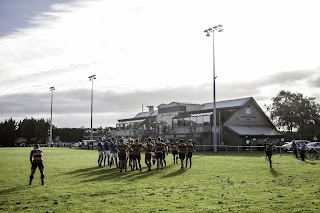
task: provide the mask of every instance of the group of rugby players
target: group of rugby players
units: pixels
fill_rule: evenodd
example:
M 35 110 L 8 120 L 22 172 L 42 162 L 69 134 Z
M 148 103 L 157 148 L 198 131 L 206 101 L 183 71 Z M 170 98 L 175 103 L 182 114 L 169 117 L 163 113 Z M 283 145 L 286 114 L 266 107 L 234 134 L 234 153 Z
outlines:
M 188 166 L 188 160 L 191 169 L 192 163 L 192 154 L 194 149 L 194 145 L 190 138 L 186 143 L 183 138 L 178 141 L 180 142 L 174 141 L 170 142 L 160 138 L 153 140 L 150 136 L 144 144 L 140 143 L 138 139 L 127 139 L 127 141 L 120 139 L 117 142 L 117 139 L 113 137 L 114 138 L 108 138 L 105 142 L 99 141 L 98 144 L 98 166 L 101 167 L 102 163 L 106 166 L 112 167 L 112 165 L 116 165 L 120 170 L 121 173 L 124 169 L 127 173 L 127 165 L 132 171 L 137 170 L 141 170 L 141 152 L 145 152 L 145 162 L 148 168 L 148 171 L 151 171 L 151 167 L 156 164 L 157 168 L 157 171 L 162 170 L 165 165 L 166 167 L 166 156 L 170 151 L 173 156 L 173 163 L 178 165 L 178 157 L 181 162 L 181 170 Z M 186 165 L 184 168 L 184 160 L 186 160 Z

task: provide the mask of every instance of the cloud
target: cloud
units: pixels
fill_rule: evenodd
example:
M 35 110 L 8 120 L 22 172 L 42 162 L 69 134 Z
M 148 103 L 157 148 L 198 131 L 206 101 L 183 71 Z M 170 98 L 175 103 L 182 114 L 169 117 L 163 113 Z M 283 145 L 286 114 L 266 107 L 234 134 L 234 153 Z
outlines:
M 27 0 L 29 1 L 21 0 L 12 0 L 8 1 L 1 1 L 0 14 L 0 37 L 19 31 L 19 29 L 24 28 L 30 27 L 35 24 L 31 20 L 36 16 L 46 11 L 64 11 L 68 8 L 62 7 L 62 3 L 70 5 L 72 5 L 71 3 L 76 1 L 74 0 L 40 0 L 42 1 L 34 0 Z M 52 5 L 56 5 L 53 8 Z
M 274 16 L 270 19 L 264 7 L 258 4 L 247 13 L 239 12 L 245 10 L 246 4 L 239 4 L 243 10 L 232 10 L 232 16 L 222 9 L 215 13 L 210 13 L 210 8 L 217 7 L 230 9 L 228 4 L 206 1 L 195 6 L 191 1 L 166 1 L 162 4 L 155 4 L 148 1 L 125 1 L 126 5 L 115 1 L 88 1 L 48 0 L 38 1 L 10 0 L 3 3 L 0 8 L 0 26 L 4 26 L 0 39 L 0 105 L 1 119 L 13 117 L 24 117 L 49 118 L 51 93 L 48 88 L 55 85 L 53 108 L 55 125 L 75 127 L 90 125 L 90 106 L 91 84 L 87 77 L 94 74 L 98 77 L 94 82 L 94 102 L 93 106 L 95 126 L 115 125 L 117 119 L 130 118 L 142 110 L 142 106 L 152 105 L 157 106 L 162 103 L 169 103 L 173 101 L 193 103 L 207 103 L 212 101 L 212 40 L 205 37 L 203 30 L 213 24 L 212 20 L 222 19 L 225 28 L 224 32 L 218 36 L 215 44 L 217 72 L 216 91 L 217 101 L 246 97 L 253 97 L 261 103 L 268 101 L 282 89 L 305 93 L 319 98 L 320 72 L 311 68 L 318 64 L 317 51 L 319 33 L 315 32 L 317 16 L 316 7 L 313 8 L 314 21 L 302 21 L 308 24 L 307 31 L 296 32 L 296 20 L 302 19 L 295 14 L 301 9 L 300 4 L 290 10 L 288 20 L 279 22 L 279 18 Z M 286 4 L 279 5 L 269 4 L 270 9 L 276 8 L 282 18 Z M 239 34 L 241 23 L 250 23 L 251 28 Z M 264 31 L 265 24 L 279 30 L 280 34 Z M 295 42 L 296 51 L 284 52 L 293 48 L 291 40 Z M 290 27 L 284 30 L 283 23 Z M 240 17 L 236 21 L 229 17 Z M 309 39 L 302 40 L 306 34 Z M 181 2 L 185 6 L 181 10 Z
M 167 104 L 174 101 L 176 102 L 195 103 L 201 104 L 211 102 L 213 98 L 212 82 L 208 82 L 200 85 L 168 87 L 143 90 L 134 89 L 120 92 L 116 90 L 104 89 L 102 88 L 94 89 L 93 104 L 94 126 L 115 126 L 117 119 L 132 118 L 138 113 L 142 111 L 142 104 L 145 111 L 147 105 L 153 105 L 156 107 L 163 103 Z M 284 72 L 275 74 L 265 78 L 261 78 L 254 81 L 222 82 L 217 81 L 216 87 L 217 101 L 246 97 L 253 97 L 261 106 L 272 99 L 270 92 L 266 93 L 264 92 L 274 88 L 274 96 L 282 89 L 288 89 L 292 85 L 296 85 L 297 81 L 314 79 L 311 76 L 318 76 L 317 71 L 311 72 L 307 71 L 303 72 Z M 91 88 L 83 89 L 56 90 L 53 94 L 53 109 L 55 125 L 65 127 L 89 127 L 91 107 Z M 49 118 L 50 114 L 51 93 L 48 89 L 48 92 L 34 93 L 18 93 L 0 96 L 1 114 L 1 120 L 7 119 L 11 117 L 20 117 Z M 312 91 L 320 101 L 320 89 Z M 286 88 L 282 87 L 285 82 Z

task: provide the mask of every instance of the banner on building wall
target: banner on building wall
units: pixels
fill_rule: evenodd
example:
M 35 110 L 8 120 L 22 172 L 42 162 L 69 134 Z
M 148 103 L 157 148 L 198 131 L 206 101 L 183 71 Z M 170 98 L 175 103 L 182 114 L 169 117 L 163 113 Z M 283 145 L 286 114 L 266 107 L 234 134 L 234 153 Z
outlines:
M 248 122 L 252 121 L 256 121 L 257 119 L 257 117 L 253 115 L 240 115 L 239 117 L 239 121 L 245 121 L 247 122 L 250 121 Z

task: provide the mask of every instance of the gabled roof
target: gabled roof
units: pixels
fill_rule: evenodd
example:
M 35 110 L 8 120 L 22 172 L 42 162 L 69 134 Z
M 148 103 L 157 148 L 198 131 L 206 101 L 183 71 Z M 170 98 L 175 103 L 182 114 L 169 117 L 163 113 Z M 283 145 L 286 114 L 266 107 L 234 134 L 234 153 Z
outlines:
M 275 129 L 268 126 L 224 126 L 224 127 L 226 130 L 227 131 L 238 136 L 260 136 L 267 137 L 278 136 L 282 136 L 282 134 L 280 133 Z
M 120 123 L 127 122 L 125 123 L 136 122 L 142 122 L 146 119 L 145 118 L 157 116 L 158 112 L 158 110 L 156 110 L 150 115 L 149 116 L 149 112 L 142 112 L 138 113 L 135 117 L 131 118 L 122 119 L 118 119 L 119 124 Z
M 134 118 L 136 119 L 137 118 L 142 118 L 156 116 L 158 114 L 158 110 L 156 110 L 150 115 L 149 116 L 149 112 L 141 112 L 137 114 Z
M 231 108 L 238 108 L 244 106 L 246 103 L 252 99 L 252 97 L 246 97 L 248 98 L 235 99 L 231 100 L 221 101 L 216 102 L 216 109 Z M 204 107 L 200 110 L 204 110 L 213 109 L 213 102 L 209 103 L 204 104 Z
M 247 98 L 236 99 L 223 101 L 216 102 L 216 109 L 220 110 L 224 109 L 233 108 L 239 108 L 245 105 L 252 100 L 255 100 L 251 97 L 247 97 Z M 211 113 L 213 109 L 213 102 L 209 103 L 206 103 L 200 110 L 185 112 L 180 113 L 174 117 L 172 118 L 174 119 L 188 117 L 194 114 L 210 113 L 211 115 L 210 111 Z

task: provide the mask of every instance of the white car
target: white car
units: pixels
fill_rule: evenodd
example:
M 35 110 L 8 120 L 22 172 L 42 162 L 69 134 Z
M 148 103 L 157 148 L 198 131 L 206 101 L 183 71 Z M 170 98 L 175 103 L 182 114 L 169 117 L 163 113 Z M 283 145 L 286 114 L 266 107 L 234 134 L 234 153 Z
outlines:
M 298 150 L 300 148 L 300 144 L 303 142 L 305 142 L 307 144 L 311 142 L 307 140 L 294 140 L 290 142 L 285 142 L 285 144 L 281 146 L 282 150 L 285 151 L 292 151 L 292 146 L 293 142 L 295 142 Z
M 78 142 L 75 143 L 71 146 L 75 147 L 79 147 L 81 144 Z
M 307 144 L 306 147 L 306 151 L 310 151 L 312 149 L 319 151 L 320 151 L 320 142 L 311 142 Z

